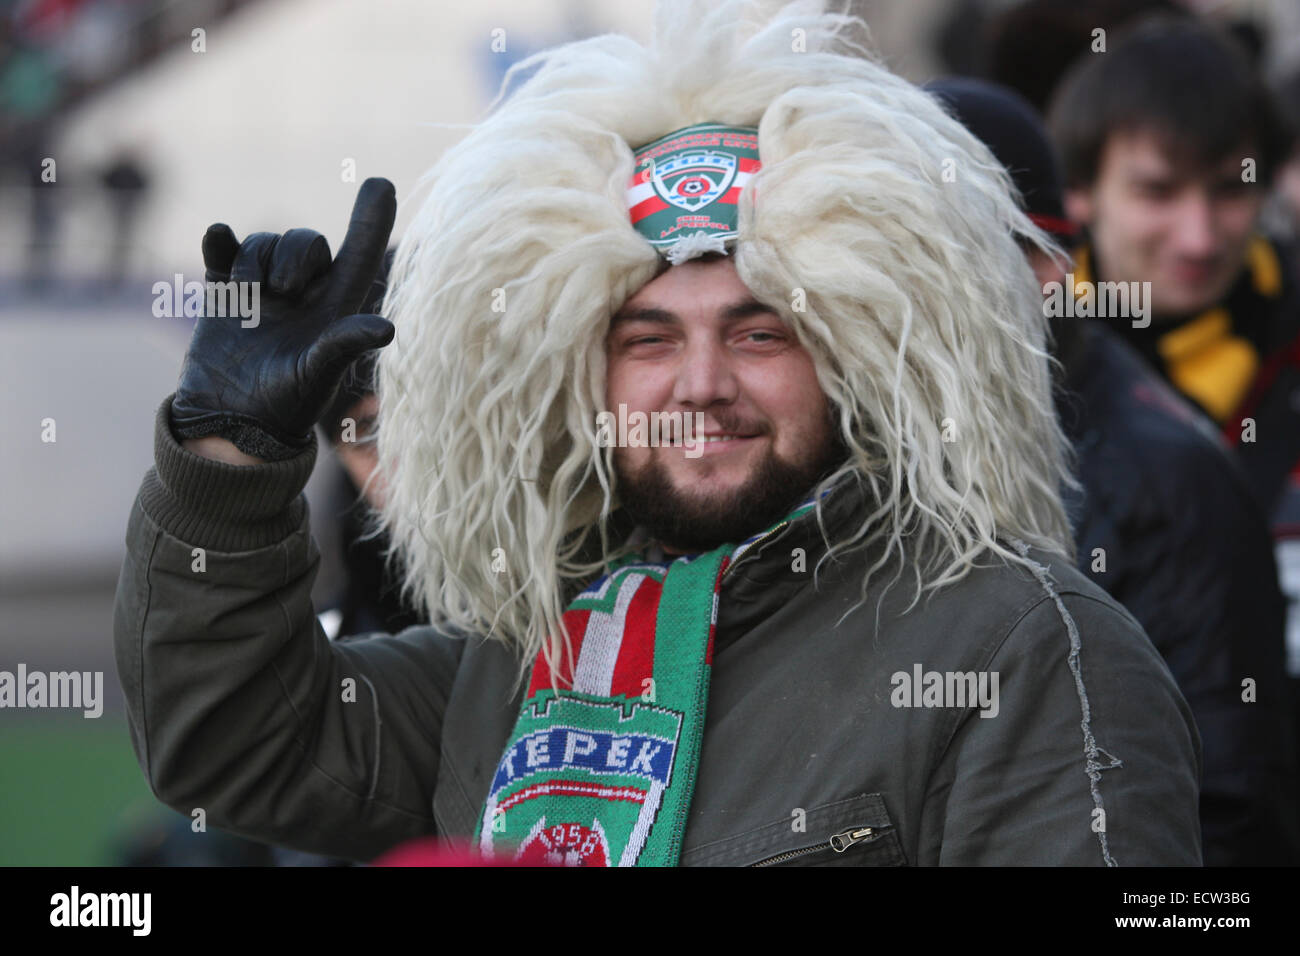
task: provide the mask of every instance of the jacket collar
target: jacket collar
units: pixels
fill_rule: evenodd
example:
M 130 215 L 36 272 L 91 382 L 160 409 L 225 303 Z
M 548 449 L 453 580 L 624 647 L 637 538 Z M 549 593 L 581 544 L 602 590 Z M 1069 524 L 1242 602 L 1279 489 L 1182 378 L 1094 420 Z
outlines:
M 725 571 L 722 583 L 714 645 L 716 652 L 777 611 L 813 580 L 815 569 L 828 548 L 818 518 L 818 509 L 814 509 L 789 523 L 774 529 L 749 546 Z M 821 503 L 822 521 L 829 535 L 834 536 L 854 527 L 866 514 L 870 492 L 865 482 L 848 476 L 824 496 Z M 644 539 L 644 529 L 636 526 L 625 510 L 619 509 L 610 518 L 610 540 L 637 544 Z M 591 534 L 583 549 L 584 557 L 598 559 L 598 540 Z M 572 594 L 566 595 L 566 604 L 583 589 L 574 585 Z M 853 560 L 859 562 L 864 559 L 859 551 Z
M 820 523 L 816 509 L 769 533 L 753 545 L 724 572 L 718 608 L 718 618 L 714 641 L 714 654 L 777 612 L 813 581 L 818 562 L 828 550 L 822 528 L 833 538 L 852 528 L 865 516 L 870 492 L 865 482 L 847 476 L 822 499 Z M 862 552 L 856 552 L 853 559 L 856 565 L 863 560 Z

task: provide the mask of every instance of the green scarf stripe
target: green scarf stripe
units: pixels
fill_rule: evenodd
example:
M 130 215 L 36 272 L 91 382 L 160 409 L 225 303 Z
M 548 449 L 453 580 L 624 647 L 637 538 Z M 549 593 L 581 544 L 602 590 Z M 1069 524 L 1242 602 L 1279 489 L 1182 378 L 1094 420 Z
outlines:
M 655 629 L 654 673 L 656 700 L 685 715 L 674 774 L 659 812 L 662 823 L 654 827 L 638 866 L 671 866 L 677 863 L 695 785 L 711 668 L 704 664 L 715 598 L 714 588 L 723 559 L 733 550 L 728 546 L 700 556 L 665 579 Z

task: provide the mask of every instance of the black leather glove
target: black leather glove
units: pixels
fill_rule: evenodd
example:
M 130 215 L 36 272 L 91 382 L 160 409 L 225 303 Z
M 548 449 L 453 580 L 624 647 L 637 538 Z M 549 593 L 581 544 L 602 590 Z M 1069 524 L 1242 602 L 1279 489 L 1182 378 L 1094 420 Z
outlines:
M 172 430 L 178 439 L 220 435 L 248 454 L 272 461 L 294 456 L 312 444 L 314 423 L 329 405 L 349 364 L 362 353 L 387 345 L 394 338 L 394 326 L 380 315 L 355 313 L 381 268 L 396 212 L 394 185 L 384 178 L 370 178 L 360 186 L 345 240 L 333 261 L 324 235 L 298 227 L 283 234 L 255 233 L 239 243 L 230 227 L 219 222 L 208 229 L 202 244 L 208 282 L 259 282 L 259 308 L 256 320 L 205 315 L 198 319 L 171 407 Z

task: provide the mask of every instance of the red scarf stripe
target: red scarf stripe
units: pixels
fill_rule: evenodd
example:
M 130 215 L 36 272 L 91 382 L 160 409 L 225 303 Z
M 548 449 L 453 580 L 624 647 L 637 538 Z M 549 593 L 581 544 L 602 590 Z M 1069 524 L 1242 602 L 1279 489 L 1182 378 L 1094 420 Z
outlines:
M 662 594 L 662 585 L 647 576 L 629 604 L 626 623 L 626 632 L 620 653 L 615 665 L 611 682 L 610 696 L 639 697 L 645 690 L 642 681 L 653 676 L 655 624 Z
M 595 796 L 602 799 L 644 803 L 646 795 L 645 791 L 632 787 L 609 787 L 582 781 L 556 780 L 524 788 L 512 795 L 503 799 L 498 806 L 498 810 L 502 812 L 519 803 L 548 794 L 552 795 Z
M 572 657 L 561 651 L 563 659 L 560 663 L 562 670 L 558 687 L 562 689 L 571 688 L 573 667 L 579 656 L 591 611 L 583 609 L 566 611 L 563 616 L 563 621 L 570 637 Z M 537 690 L 551 688 L 551 669 L 547 664 L 543 655 L 539 654 L 535 664 L 526 697 L 532 697 Z
M 1078 231 L 1078 225 L 1069 220 L 1041 213 L 1029 213 L 1030 220 L 1036 225 L 1045 231 L 1066 237 L 1073 237 Z

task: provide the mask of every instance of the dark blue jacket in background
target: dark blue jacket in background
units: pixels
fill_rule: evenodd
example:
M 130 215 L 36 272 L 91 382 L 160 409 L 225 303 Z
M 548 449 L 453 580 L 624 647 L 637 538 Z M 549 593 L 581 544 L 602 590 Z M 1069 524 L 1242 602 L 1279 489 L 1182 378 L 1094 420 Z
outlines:
M 1284 673 L 1284 607 L 1268 526 L 1237 461 L 1208 420 L 1171 389 L 1134 349 L 1098 322 L 1077 322 L 1060 354 L 1065 367 L 1064 389 L 1057 388 L 1057 408 L 1076 453 L 1083 495 L 1066 495 L 1081 570 L 1136 616 L 1164 658 L 1191 707 L 1202 737 L 1204 760 L 1201 802 L 1204 862 L 1208 866 L 1300 863 L 1300 800 L 1291 709 Z M 1243 681 L 1254 680 L 1255 701 L 1243 701 Z

